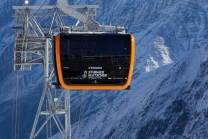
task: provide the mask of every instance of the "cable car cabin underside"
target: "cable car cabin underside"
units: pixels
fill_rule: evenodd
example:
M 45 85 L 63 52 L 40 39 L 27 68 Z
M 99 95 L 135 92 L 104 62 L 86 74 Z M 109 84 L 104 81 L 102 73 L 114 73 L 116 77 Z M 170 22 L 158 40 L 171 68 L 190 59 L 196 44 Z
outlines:
M 135 44 L 133 35 L 127 34 L 87 34 L 59 34 L 54 37 L 54 49 L 55 67 L 59 83 L 62 87 L 66 89 L 81 90 L 89 89 L 96 90 L 119 90 L 126 89 L 130 84 L 132 78 L 134 63 Z

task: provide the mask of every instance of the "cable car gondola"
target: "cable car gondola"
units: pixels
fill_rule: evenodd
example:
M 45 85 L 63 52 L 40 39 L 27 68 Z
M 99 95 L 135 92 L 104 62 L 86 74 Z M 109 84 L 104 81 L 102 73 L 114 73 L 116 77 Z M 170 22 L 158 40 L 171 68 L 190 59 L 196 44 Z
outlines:
M 54 37 L 54 49 L 55 67 L 59 83 L 62 87 L 66 89 L 81 90 L 89 89 L 96 90 L 119 90 L 126 89 L 130 84 L 132 78 L 134 63 L 135 43 L 133 35 L 129 34 L 101 34 L 77 33 L 67 34 L 61 33 Z

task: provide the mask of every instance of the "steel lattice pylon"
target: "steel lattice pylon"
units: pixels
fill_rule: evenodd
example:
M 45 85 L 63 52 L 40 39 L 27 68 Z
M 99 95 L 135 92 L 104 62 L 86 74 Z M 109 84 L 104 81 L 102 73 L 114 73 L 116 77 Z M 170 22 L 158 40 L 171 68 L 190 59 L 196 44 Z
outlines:
M 66 2 L 66 0 L 58 0 L 60 5 L 50 6 L 12 6 L 15 11 L 13 15 L 15 19 L 16 26 L 12 27 L 15 33 L 14 52 L 14 70 L 21 71 L 28 70 L 32 70 L 32 66 L 40 64 L 43 65 L 44 73 L 44 88 L 40 100 L 38 108 L 32 129 L 30 136 L 30 139 L 35 139 L 46 125 L 46 138 L 51 139 L 52 133 L 51 121 L 54 121 L 61 134 L 64 139 L 71 139 L 70 107 L 70 99 L 69 90 L 61 89 L 57 95 L 53 95 L 53 83 L 55 79 L 54 74 L 52 55 L 52 48 L 53 36 L 57 35 L 57 34 L 62 32 L 66 33 L 83 32 L 91 31 L 96 32 L 109 32 L 114 33 L 121 32 L 125 33 L 126 29 L 123 27 L 108 26 L 100 25 L 95 21 L 93 20 L 96 15 L 97 8 L 100 6 L 96 5 L 76 5 L 68 7 L 62 8 L 63 12 L 59 10 L 61 3 L 63 6 Z M 70 16 L 71 16 L 79 20 L 77 22 L 74 26 L 66 25 L 64 18 Z M 37 130 L 37 127 L 40 116 L 46 116 L 45 120 Z M 63 126 L 60 120 L 58 115 L 64 115 L 65 125 Z M 73 11 L 71 15 L 67 15 L 68 10 Z M 81 14 L 73 9 L 74 8 L 82 12 Z M 45 108 L 43 104 L 47 104 Z M 55 88 L 57 87 L 55 84 Z
M 36 13 L 33 12 L 34 10 L 39 8 L 39 6 L 14 6 L 15 14 L 14 14 L 16 26 L 13 29 L 15 33 L 14 54 L 14 70 L 21 71 L 27 70 L 31 70 L 33 65 L 42 64 L 44 68 L 44 88 L 40 100 L 38 108 L 31 133 L 30 139 L 35 139 L 44 127 L 48 125 L 47 130 L 51 131 L 51 124 L 47 124 L 51 119 L 55 122 L 61 134 L 64 139 L 71 139 L 70 111 L 70 99 L 69 90 L 64 90 L 60 91 L 59 96 L 53 96 L 51 89 L 54 76 L 53 63 L 51 54 L 52 52 L 52 42 L 53 36 L 61 32 L 66 32 L 70 31 L 69 27 L 64 25 L 63 16 L 69 16 L 61 12 L 60 12 L 56 6 L 43 6 L 40 10 L 50 10 L 50 13 L 44 13 L 40 12 Z M 76 8 L 81 8 L 86 14 L 86 10 L 90 12 L 89 16 L 95 16 L 96 12 L 95 11 L 98 6 L 94 5 L 90 6 L 86 6 L 80 5 L 82 6 L 72 6 Z M 39 19 L 45 17 L 45 16 L 50 17 L 51 21 L 49 23 L 47 18 L 48 26 L 42 26 Z M 37 128 L 38 121 L 40 117 L 46 115 L 46 119 L 38 129 Z M 65 125 L 63 126 L 58 116 L 59 115 L 65 115 Z M 46 138 L 51 138 L 52 133 L 46 134 Z M 47 108 L 44 108 L 44 102 L 46 102 Z M 62 103 L 62 99 L 64 102 L 64 106 L 60 106 Z

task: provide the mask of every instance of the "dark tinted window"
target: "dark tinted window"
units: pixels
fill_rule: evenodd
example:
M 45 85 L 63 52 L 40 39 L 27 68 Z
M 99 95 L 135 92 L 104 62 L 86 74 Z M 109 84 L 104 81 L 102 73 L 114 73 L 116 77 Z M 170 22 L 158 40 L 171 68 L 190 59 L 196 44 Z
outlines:
M 76 34 L 72 35 L 61 35 L 61 57 L 65 57 L 73 55 L 91 56 L 108 55 L 130 55 L 130 37 L 129 35 L 119 34 L 121 35 L 114 34 L 116 35 L 108 34 L 93 34 L 89 35 L 79 34 Z
M 60 43 L 61 55 L 61 59 L 62 71 L 65 83 L 70 84 L 125 84 L 128 76 L 129 71 L 130 57 L 130 47 L 131 49 L 130 34 L 71 34 L 67 35 L 65 34 L 61 34 Z

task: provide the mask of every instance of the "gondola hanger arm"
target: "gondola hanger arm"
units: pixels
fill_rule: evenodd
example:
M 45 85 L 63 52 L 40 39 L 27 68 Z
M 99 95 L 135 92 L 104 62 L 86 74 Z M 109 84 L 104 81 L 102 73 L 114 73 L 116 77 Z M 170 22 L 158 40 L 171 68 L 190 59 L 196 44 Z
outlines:
M 90 19 L 86 16 L 78 12 L 74 9 L 68 4 L 67 0 L 57 0 L 57 4 L 60 9 L 65 13 L 71 16 L 87 25 L 89 31 L 90 30 L 98 30 L 99 26 L 99 23 L 91 19 Z

